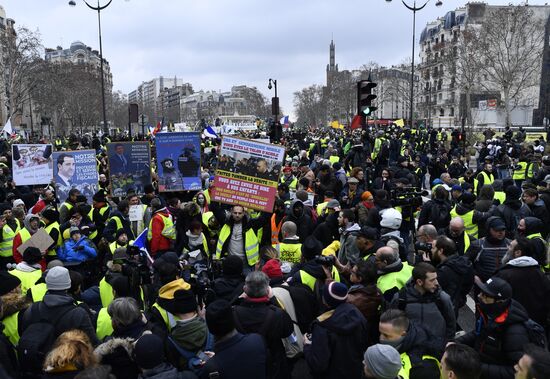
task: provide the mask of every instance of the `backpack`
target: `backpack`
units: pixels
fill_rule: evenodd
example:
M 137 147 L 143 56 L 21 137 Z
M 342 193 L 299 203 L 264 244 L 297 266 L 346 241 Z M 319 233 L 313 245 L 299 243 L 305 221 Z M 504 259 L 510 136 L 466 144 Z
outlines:
M 304 333 L 308 332 L 310 325 L 320 313 L 319 306 L 320 302 L 318 300 L 316 293 L 320 294 L 320 290 L 313 292 L 308 286 L 301 283 L 297 283 L 296 281 L 291 281 L 288 286 L 280 286 L 288 291 L 294 305 L 296 317 L 296 322 L 301 332 Z M 317 280 L 316 285 L 316 290 L 317 288 Z
M 31 323 L 24 331 L 20 338 L 17 350 L 20 366 L 26 377 L 40 377 L 42 374 L 42 366 L 46 356 L 50 351 L 57 337 L 61 334 L 58 330 L 57 325 L 60 319 L 66 314 L 77 307 L 73 304 L 60 311 L 53 317 L 45 317 L 44 306 L 43 302 L 37 302 L 32 304 L 30 309 L 31 319 Z
M 207 337 L 204 346 L 202 350 L 195 353 L 183 348 L 175 341 L 170 334 L 167 338 L 170 343 L 181 357 L 182 357 L 187 361 L 189 370 L 196 374 L 199 377 L 204 366 L 204 363 L 207 359 L 204 354 L 204 351 L 213 351 L 214 343 L 213 336 L 207 331 Z
M 437 229 L 446 228 L 444 227 L 448 226 L 451 218 L 450 215 L 450 208 L 445 204 L 440 204 L 434 201 L 430 209 L 430 215 L 429 220 L 432 225 Z
M 539 324 L 531 319 L 529 319 L 523 323 L 524 327 L 526 328 L 528 337 L 530 342 L 531 343 L 546 350 L 548 349 L 548 342 L 546 336 L 545 329 Z

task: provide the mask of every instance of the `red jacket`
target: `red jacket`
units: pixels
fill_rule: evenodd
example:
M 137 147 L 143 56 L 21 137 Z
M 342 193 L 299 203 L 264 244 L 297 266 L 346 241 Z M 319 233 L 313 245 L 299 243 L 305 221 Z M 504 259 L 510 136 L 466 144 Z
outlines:
M 19 232 L 17 232 L 13 240 L 13 245 L 12 249 L 13 257 L 16 263 L 20 263 L 23 259 L 22 254 L 19 253 L 17 249 L 22 243 L 21 236 Z M 40 264 L 43 272 L 44 271 L 46 270 L 47 264 L 45 258 L 44 258 L 39 262 Z
M 170 216 L 170 213 L 164 208 L 154 213 L 151 222 L 151 227 L 152 237 L 150 241 L 150 252 L 153 257 L 160 251 L 170 250 L 172 243 L 170 239 L 162 235 L 162 232 L 164 228 L 164 222 L 161 216 L 168 217 Z

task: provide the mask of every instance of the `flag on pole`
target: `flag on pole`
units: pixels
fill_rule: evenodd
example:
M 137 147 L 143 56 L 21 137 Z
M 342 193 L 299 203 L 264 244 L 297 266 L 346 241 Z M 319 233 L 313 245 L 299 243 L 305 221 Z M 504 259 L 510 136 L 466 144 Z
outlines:
M 404 127 L 404 120 L 402 119 L 397 119 L 399 120 L 395 120 L 394 123 L 396 126 L 400 127 Z
M 161 131 L 164 125 L 164 116 L 161 121 L 158 122 L 155 128 L 152 133 L 154 135 Z
M 10 135 L 14 134 L 13 133 L 13 131 L 11 123 L 11 118 L 9 118 L 5 125 L 3 129 L 3 132 L 8 133 Z
M 280 120 L 280 124 L 285 126 L 286 127 L 290 126 L 289 125 L 289 116 L 287 115 L 288 116 L 283 116 Z
M 216 132 L 212 127 L 213 126 L 207 126 L 204 131 L 204 135 L 207 137 L 212 138 L 218 138 L 218 136 Z
M 358 115 L 355 115 L 352 121 L 350 128 L 353 130 L 357 129 L 361 127 L 362 120 L 362 116 Z
M 148 252 L 147 247 L 147 238 L 148 228 L 147 228 L 133 241 L 132 246 L 138 247 L 145 255 L 146 256 L 149 263 L 152 264 L 154 260 L 152 258 Z

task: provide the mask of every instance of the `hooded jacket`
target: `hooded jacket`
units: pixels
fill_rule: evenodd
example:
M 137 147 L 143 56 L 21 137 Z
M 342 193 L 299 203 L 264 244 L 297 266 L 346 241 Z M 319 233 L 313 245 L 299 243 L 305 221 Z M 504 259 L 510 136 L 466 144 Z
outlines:
M 12 246 L 13 257 L 16 263 L 20 263 L 23 259 L 22 254 L 18 251 L 18 247 L 23 243 L 21 236 L 21 231 L 16 233 L 16 234 L 13 240 L 13 248 Z M 33 230 L 30 225 L 30 221 L 34 218 L 39 219 L 38 215 L 29 214 L 25 216 L 23 224 L 25 229 L 29 232 L 31 236 L 37 231 L 39 227 Z M 44 271 L 46 265 L 44 259 L 40 263 Z
M 519 222 L 519 220 L 528 216 L 532 216 L 532 212 L 527 205 L 522 203 L 520 200 L 510 199 L 506 199 L 504 203 L 495 208 L 490 214 L 492 216 L 496 216 L 500 217 L 504 220 L 506 227 L 506 238 L 513 239 Z
M 418 323 L 430 328 L 433 334 L 442 340 L 449 341 L 454 338 L 456 326 L 456 320 L 453 305 L 450 297 L 446 292 L 439 289 L 434 293 L 429 293 L 421 294 L 415 287 L 412 278 L 407 283 L 405 287 L 395 295 L 390 305 L 391 308 L 397 308 L 402 309 L 403 305 L 408 318 Z M 400 304 L 400 298 L 404 298 L 407 304 Z M 404 294 L 400 293 L 404 290 Z
M 324 313 L 312 323 L 312 344 L 304 345 L 304 353 L 306 361 L 314 377 L 319 379 L 326 378 L 361 378 L 363 354 L 367 347 L 367 322 L 359 310 L 353 304 L 343 303 L 334 309 Z
M 546 241 L 540 238 L 531 238 L 532 256 L 541 265 L 545 265 L 547 260 L 546 253 L 547 246 L 546 245 Z M 529 216 L 524 218 L 525 228 L 524 234 L 526 237 L 535 234 L 539 233 L 543 233 L 544 226 L 543 221 L 536 217 Z
M 550 298 L 550 282 L 546 276 L 541 272 L 539 264 L 534 258 L 526 256 L 522 256 L 511 260 L 494 275 L 505 280 L 512 286 L 512 298 L 521 304 L 526 310 L 530 318 L 542 325 L 547 325 L 546 317 L 550 311 L 550 303 L 542 300 Z
M 514 366 L 519 360 L 523 354 L 523 348 L 529 341 L 527 330 L 524 324 L 529 318 L 527 313 L 524 307 L 516 301 L 512 299 L 509 306 L 506 311 L 494 318 L 490 318 L 482 312 L 476 323 L 476 329 L 456 339 L 456 343 L 463 343 L 473 348 L 480 353 L 480 357 L 482 365 L 482 378 L 505 379 L 514 377 Z
M 305 239 L 313 233 L 314 229 L 313 221 L 304 208 L 306 207 L 300 199 L 293 200 L 289 209 L 285 221 L 291 221 L 295 223 L 297 227 L 297 235 L 302 243 Z M 303 212 L 299 212 L 296 210 L 296 206 L 299 202 L 303 207 Z
M 66 262 L 84 262 L 93 259 L 97 256 L 97 250 L 92 246 L 92 242 L 86 237 L 82 236 L 78 241 L 75 241 L 71 238 L 66 241 L 58 250 L 58 257 L 61 261 Z
M 362 229 L 357 223 L 353 223 L 341 232 L 340 243 L 340 249 L 338 253 L 338 258 L 341 263 L 345 265 L 349 262 L 354 265 L 360 258 L 360 253 L 358 248 L 356 244 L 357 233 Z
M 313 235 L 324 247 L 326 247 L 336 240 L 339 240 L 338 215 L 338 211 L 327 216 L 324 222 L 319 223 L 314 230 Z
M 456 314 L 461 307 L 466 304 L 466 295 L 468 294 L 474 283 L 474 270 L 471 261 L 465 256 L 459 256 L 458 254 L 454 254 L 437 266 L 437 278 L 441 289 L 447 293 L 450 297 Z

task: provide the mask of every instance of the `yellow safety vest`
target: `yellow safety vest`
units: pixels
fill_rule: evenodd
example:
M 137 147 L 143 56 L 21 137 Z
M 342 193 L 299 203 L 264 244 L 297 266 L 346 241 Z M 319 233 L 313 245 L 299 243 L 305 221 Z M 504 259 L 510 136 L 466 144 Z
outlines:
M 518 168 L 513 170 L 513 177 L 512 175 L 513 180 L 525 180 L 527 177 L 527 171 L 528 163 L 523 161 L 521 161 L 516 165 L 520 167 Z
M 22 294 L 26 294 L 28 289 L 35 285 L 37 281 L 41 278 L 43 272 L 39 269 L 32 271 L 28 272 L 20 271 L 14 268 L 14 270 L 7 271 L 14 276 L 20 279 L 21 283 L 21 288 Z
M 13 345 L 13 346 L 17 346 L 19 341 L 20 337 L 18 330 L 18 317 L 19 311 L 13 314 L 4 318 L 2 322 L 4 326 L 3 333 L 9 340 Z
M 338 156 L 331 156 L 330 155 L 329 160 L 331 163 L 332 164 L 336 163 L 340 161 L 340 157 Z
M 403 267 L 400 271 L 388 273 L 383 275 L 378 278 L 377 282 L 377 286 L 383 294 L 384 293 L 393 288 L 396 287 L 399 289 L 403 288 L 403 287 L 410 278 L 412 274 L 412 267 L 407 264 L 409 263 L 403 262 Z
M 204 191 L 203 192 L 203 193 L 205 197 L 206 202 L 209 204 L 210 202 L 210 196 L 209 189 L 208 189 Z
M 175 226 L 172 220 L 171 215 L 167 217 L 161 214 L 159 214 L 161 217 L 163 221 L 163 229 L 161 233 L 161 235 L 171 240 L 175 240 L 176 238 L 176 233 Z M 147 236 L 148 241 L 152 241 L 151 240 L 153 236 L 152 231 L 152 221 L 153 223 L 152 219 L 149 224 L 149 226 Z
M 114 330 L 113 330 L 111 318 L 107 311 L 107 308 L 103 307 L 105 308 L 101 308 L 98 314 L 97 321 L 96 331 L 97 337 L 101 342 L 104 338 L 113 334 Z
M 491 174 L 488 174 L 484 171 L 483 170 L 480 174 L 483 176 L 484 180 L 484 185 L 489 185 L 493 183 L 494 181 L 494 176 L 491 172 Z
M 469 249 L 471 241 L 470 237 L 465 231 L 464 236 L 464 255 L 468 249 Z
M 47 291 L 47 287 L 46 283 L 38 283 L 31 287 L 30 288 L 32 298 L 33 302 L 35 302 L 42 301 Z
M 473 192 L 476 193 L 477 193 L 478 181 L 475 177 L 473 180 Z M 460 177 L 459 180 L 460 183 L 464 183 L 465 182 L 465 178 L 464 177 Z
M 473 220 L 474 210 L 472 210 L 466 213 L 467 214 L 459 215 L 456 211 L 456 206 L 450 211 L 451 218 L 458 217 L 462 218 L 464 222 L 465 228 L 466 233 L 471 236 L 477 239 L 478 237 L 478 225 L 474 223 L 473 224 Z
M 158 310 L 167 328 L 168 332 L 170 332 L 172 327 L 178 319 L 176 316 L 170 313 L 163 308 L 155 302 L 152 306 L 154 308 Z
M 112 289 L 112 286 L 106 281 L 105 277 L 100 281 L 99 285 L 100 297 L 102 305 L 102 307 L 106 307 L 113 301 L 114 297 Z
M 249 267 L 255 265 L 259 260 L 259 248 L 258 239 L 256 235 L 252 229 L 248 229 L 245 234 L 245 253 Z M 231 232 L 231 227 L 226 223 L 222 228 L 219 235 L 216 248 L 216 259 L 221 259 L 222 250 L 225 243 Z
M 295 263 L 299 263 L 301 259 L 301 249 L 302 243 L 286 243 L 282 242 L 273 246 L 279 251 L 279 257 L 281 261 L 286 262 Z
M 297 178 L 294 177 L 292 181 L 290 183 L 281 181 L 281 183 L 283 183 L 287 184 L 289 189 L 296 190 L 296 187 L 298 182 Z
M 62 203 L 60 207 L 60 209 L 64 206 L 66 207 L 69 212 L 73 207 L 74 205 L 66 201 L 67 202 Z
M 506 196 L 505 192 L 501 191 L 496 191 L 495 190 L 493 199 L 498 199 L 500 202 L 500 204 L 503 204 L 506 198 Z
M 50 256 L 56 256 L 57 254 L 56 249 L 62 245 L 63 241 L 62 236 L 60 230 L 60 226 L 58 222 L 52 222 L 52 223 L 48 225 L 45 227 L 45 231 L 49 234 L 55 228 L 58 232 L 58 239 L 54 248 L 48 250 L 47 255 Z
M 323 211 L 326 207 L 328 205 L 328 201 L 326 201 L 317 205 L 316 210 L 318 215 L 321 215 Z
M 402 363 L 402 367 L 397 376 L 403 379 L 409 379 L 410 375 L 410 370 L 412 367 L 410 356 L 405 352 L 405 353 L 400 354 L 401 359 Z M 439 370 L 440 368 L 440 364 L 438 360 L 434 357 L 429 355 L 423 355 L 421 360 L 434 360 L 437 366 Z
M 300 277 L 302 284 L 306 285 L 313 291 L 315 291 L 315 283 L 319 280 L 302 269 L 298 272 L 300 273 Z M 334 281 L 339 282 L 340 282 L 340 277 L 339 273 L 335 267 L 333 265 L 332 270 L 332 274 Z
M 0 244 L 0 257 L 12 257 L 13 255 L 13 240 L 16 234 L 6 223 L 2 229 L 3 233 L 3 240 Z

